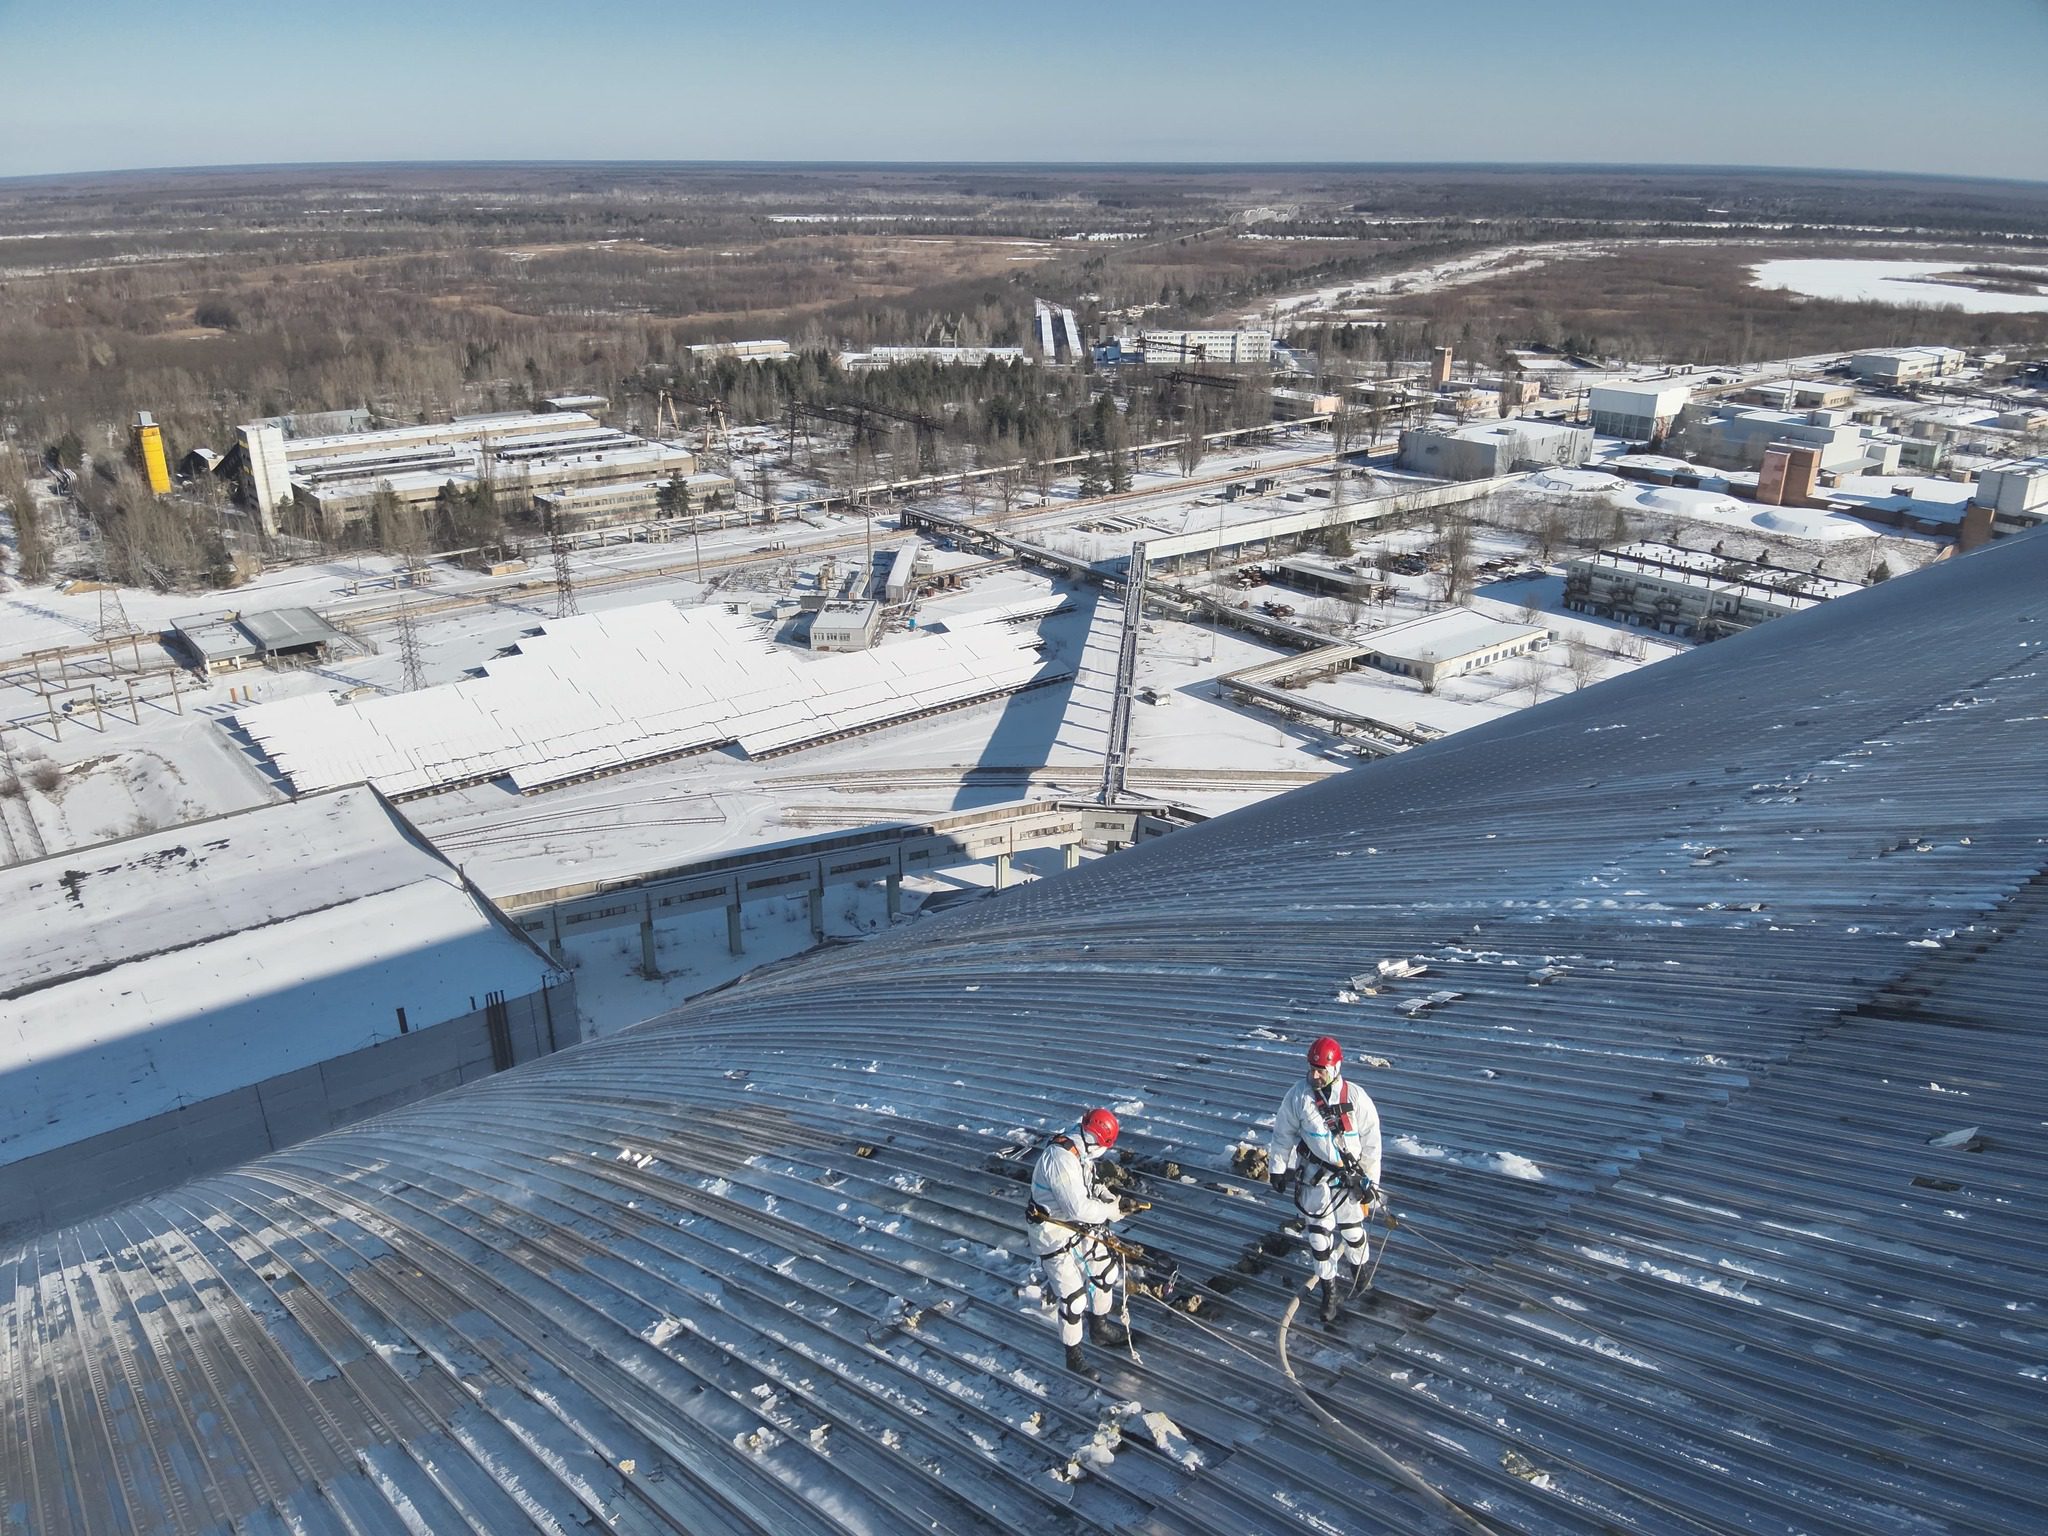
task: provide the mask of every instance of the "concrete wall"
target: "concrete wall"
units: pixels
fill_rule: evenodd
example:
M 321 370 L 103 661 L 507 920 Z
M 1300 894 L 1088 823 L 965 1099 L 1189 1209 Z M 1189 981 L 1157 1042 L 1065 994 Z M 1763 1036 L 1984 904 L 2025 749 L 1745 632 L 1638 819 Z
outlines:
M 11 1241 L 90 1217 L 496 1071 L 487 1010 L 479 1011 L 187 1106 L 0 1168 L 0 1241 Z M 512 1063 L 526 1062 L 576 1042 L 579 1030 L 573 980 L 505 1002 Z

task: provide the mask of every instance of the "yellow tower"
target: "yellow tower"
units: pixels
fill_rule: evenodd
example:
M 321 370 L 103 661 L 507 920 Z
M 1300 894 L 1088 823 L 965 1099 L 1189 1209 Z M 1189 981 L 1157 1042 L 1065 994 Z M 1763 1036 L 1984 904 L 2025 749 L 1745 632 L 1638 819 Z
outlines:
M 160 496 L 170 492 L 171 484 L 161 430 L 149 412 L 137 412 L 134 430 L 134 449 L 139 465 L 153 494 Z

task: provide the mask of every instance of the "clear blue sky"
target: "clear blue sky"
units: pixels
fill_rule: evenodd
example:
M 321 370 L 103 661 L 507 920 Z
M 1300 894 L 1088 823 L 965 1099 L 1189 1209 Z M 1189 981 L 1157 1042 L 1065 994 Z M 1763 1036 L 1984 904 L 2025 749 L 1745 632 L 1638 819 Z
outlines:
M 601 0 L 170 0 L 0 1 L 0 176 L 154 166 L 334 161 L 492 159 L 1587 161 L 1796 165 L 2048 179 L 2048 0 L 1450 0 L 1340 0 L 1335 6 L 1132 0 L 1005 6 L 962 0 L 765 0 L 719 5 Z

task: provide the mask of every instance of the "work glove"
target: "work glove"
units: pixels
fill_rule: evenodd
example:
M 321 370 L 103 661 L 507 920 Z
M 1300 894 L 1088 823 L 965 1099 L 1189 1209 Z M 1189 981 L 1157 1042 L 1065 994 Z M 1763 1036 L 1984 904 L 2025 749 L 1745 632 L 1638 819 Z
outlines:
M 1119 1208 L 1121 1216 L 1127 1216 L 1151 1209 L 1150 1202 L 1140 1199 L 1135 1196 L 1127 1194 L 1119 1197 Z
M 1269 1176 L 1269 1183 L 1272 1190 L 1277 1194 L 1286 1194 L 1294 1179 L 1294 1171 L 1289 1169 L 1272 1172 Z

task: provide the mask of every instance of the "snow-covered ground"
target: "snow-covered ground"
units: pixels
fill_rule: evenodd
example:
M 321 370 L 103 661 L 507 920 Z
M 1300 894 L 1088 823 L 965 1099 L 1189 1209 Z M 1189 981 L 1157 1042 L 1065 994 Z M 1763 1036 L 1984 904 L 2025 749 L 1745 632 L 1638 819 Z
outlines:
M 1914 306 L 1946 306 L 1972 313 L 2048 312 L 2048 284 L 2033 283 L 2031 293 L 1991 292 L 1962 283 L 1938 281 L 1941 274 L 1955 274 L 1965 267 L 2001 265 L 1960 260 L 1940 262 L 1852 258 L 1792 259 L 1766 261 L 1753 266 L 1755 286 L 1767 289 L 1788 290 L 1808 297 Z

